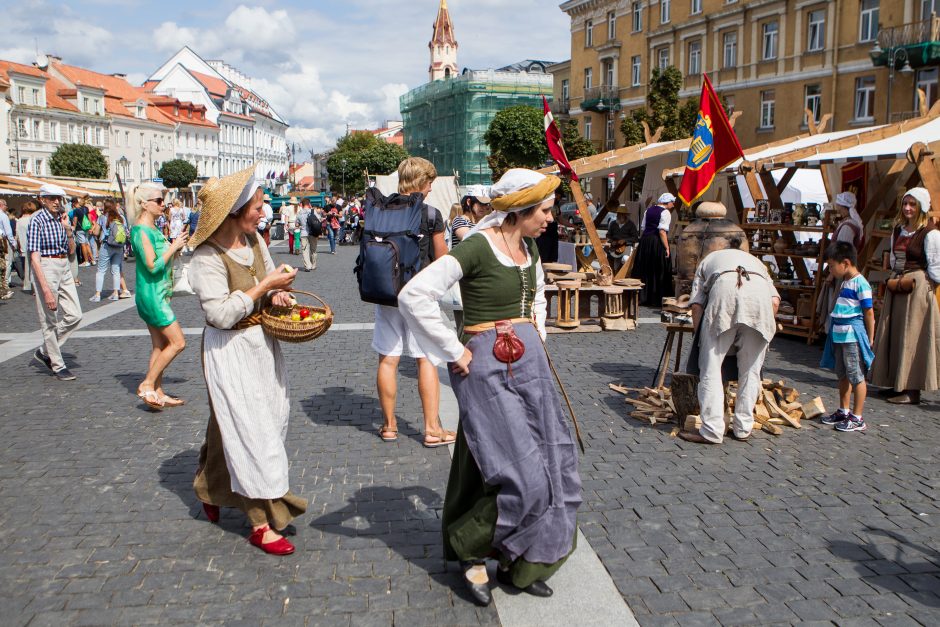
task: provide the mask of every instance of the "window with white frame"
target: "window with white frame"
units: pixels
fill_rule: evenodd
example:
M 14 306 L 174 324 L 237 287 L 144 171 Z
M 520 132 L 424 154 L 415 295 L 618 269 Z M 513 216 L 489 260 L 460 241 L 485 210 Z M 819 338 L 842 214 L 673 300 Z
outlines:
M 660 0 L 660 22 L 664 24 L 669 22 L 671 18 L 671 0 Z
M 562 99 L 567 101 L 570 97 L 570 84 L 569 79 L 563 79 L 561 86 L 561 95 Z M 273 139 L 272 141 L 272 148 L 273 146 Z
M 631 85 L 635 87 L 641 85 L 642 73 L 642 57 L 639 55 L 634 55 L 631 60 Z
M 587 20 L 585 24 L 585 47 L 593 47 L 593 20 Z
M 87 126 L 82 126 L 82 143 L 87 144 L 92 144 L 92 134 L 91 129 Z
M 860 121 L 869 121 L 874 119 L 875 76 L 857 77 L 855 84 L 854 119 Z
M 59 142 L 59 127 L 58 122 L 54 121 L 50 121 L 50 141 L 55 142 Z
M 584 89 L 588 89 L 592 88 L 593 84 L 593 68 L 585 68 L 584 73 Z
M 821 85 L 817 84 L 806 85 L 804 89 L 804 109 L 811 112 L 815 123 L 820 123 L 822 106 L 821 100 L 822 96 L 822 90 Z M 808 126 L 808 121 L 804 112 L 803 124 Z
M 613 60 L 606 60 L 602 62 L 603 66 L 604 78 L 604 85 L 611 86 L 616 83 L 615 76 L 614 68 L 614 64 Z
M 584 119 L 584 137 L 589 140 L 592 138 L 592 120 L 590 116 L 586 116 Z
M 690 14 L 694 15 L 702 12 L 702 0 L 691 0 Z
M 41 121 L 35 120 L 33 122 L 33 133 L 32 138 L 36 140 L 43 140 L 42 133 L 42 125 Z
M 26 173 L 30 171 L 30 160 L 27 158 L 20 160 L 20 173 Z
M 95 141 L 96 145 L 101 146 L 105 145 L 104 144 L 102 130 L 100 127 L 95 127 Z
M 613 150 L 615 147 L 615 123 L 612 118 L 608 118 L 606 122 L 605 145 L 605 150 Z
M 921 19 L 927 19 L 934 15 L 940 13 L 940 0 L 921 0 Z
M 608 40 L 614 40 L 616 37 L 616 14 L 613 10 L 607 13 L 607 24 L 608 28 L 607 36 Z
M 879 0 L 860 0 L 860 14 L 859 42 L 865 42 L 872 41 L 876 39 L 878 33 L 879 11 Z
M 810 11 L 808 14 L 807 51 L 822 51 L 825 47 L 825 17 L 826 11 L 822 9 Z
M 638 32 L 642 31 L 642 6 L 641 2 L 633 2 L 632 9 L 632 32 Z
M 37 88 L 32 88 L 32 104 L 37 106 L 41 104 L 40 97 L 40 90 Z
M 778 54 L 778 45 L 779 25 L 777 21 L 763 23 L 762 30 L 763 35 L 762 54 L 762 60 L 771 60 L 777 58 Z
M 926 98 L 926 105 L 929 109 L 937 100 L 938 96 L 938 67 L 918 70 L 916 78 L 916 88 L 924 91 Z M 915 90 L 914 99 L 914 105 L 912 110 L 917 111 L 920 105 L 918 95 Z
M 702 56 L 701 41 L 699 40 L 689 42 L 688 47 L 688 75 L 692 76 L 701 74 L 701 58 Z
M 660 70 L 666 69 L 670 64 L 670 60 L 669 49 L 667 45 L 666 47 L 662 47 L 657 50 L 657 64 Z
M 25 87 L 21 86 L 17 86 L 17 102 L 20 104 L 26 104 L 26 94 Z
M 760 129 L 769 129 L 774 127 L 775 111 L 775 90 L 767 90 L 760 93 Z
M 723 63 L 722 67 L 726 69 L 737 67 L 737 57 L 738 35 L 737 30 L 724 33 L 723 38 Z

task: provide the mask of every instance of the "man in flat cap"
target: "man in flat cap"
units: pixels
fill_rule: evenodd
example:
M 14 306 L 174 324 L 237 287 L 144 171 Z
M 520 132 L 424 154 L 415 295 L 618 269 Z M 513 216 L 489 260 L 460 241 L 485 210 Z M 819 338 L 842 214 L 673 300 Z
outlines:
M 34 280 L 37 309 L 43 337 L 43 346 L 34 351 L 34 359 L 43 364 L 61 381 L 72 380 L 76 378 L 67 367 L 61 353 L 61 347 L 81 322 L 82 313 L 68 256 L 75 254 L 76 245 L 73 230 L 64 207 L 66 192 L 58 185 L 44 184 L 40 189 L 38 200 L 42 208 L 33 215 L 27 231 L 27 247 Z

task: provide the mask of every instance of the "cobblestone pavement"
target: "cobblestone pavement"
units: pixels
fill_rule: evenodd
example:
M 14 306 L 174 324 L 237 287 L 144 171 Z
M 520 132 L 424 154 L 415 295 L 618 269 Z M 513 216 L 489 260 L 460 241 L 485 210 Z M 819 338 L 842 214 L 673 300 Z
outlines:
M 224 510 L 221 526 L 208 524 L 190 487 L 208 411 L 196 335 L 167 372 L 166 388 L 190 401 L 185 407 L 154 414 L 133 397 L 150 348 L 146 337 L 73 339 L 64 350 L 78 381 L 54 382 L 26 353 L 0 364 L 0 529 L 0 610 L 7 625 L 147 623 L 361 625 L 498 624 L 497 610 L 475 608 L 459 586 L 460 576 L 442 560 L 438 520 L 449 466 L 447 450 L 422 448 L 414 366 L 404 364 L 399 399 L 401 438 L 393 445 L 375 437 L 381 419 L 374 393 L 374 362 L 369 331 L 333 331 L 311 344 L 284 346 L 290 370 L 292 410 L 289 447 L 292 490 L 310 499 L 309 512 L 298 520 L 297 554 L 286 558 L 268 557 L 246 543 L 247 529 L 240 514 Z M 868 401 L 866 433 L 840 434 L 814 423 L 776 437 L 757 432 L 749 442 L 702 448 L 670 437 L 670 430 L 640 425 L 608 384 L 649 385 L 665 338 L 657 325 L 643 325 L 638 332 L 550 336 L 550 347 L 577 409 L 588 448 L 581 462 L 585 501 L 580 516 L 581 528 L 641 624 L 938 624 L 940 620 L 940 544 L 936 447 L 940 406 L 933 395 L 919 408 L 895 408 L 875 399 Z M 352 273 L 353 249 L 341 248 L 336 256 L 320 254 L 320 270 L 299 275 L 298 286 L 321 294 L 337 311 L 337 322 L 372 322 L 371 307 L 359 303 Z M 830 409 L 835 403 L 834 376 L 815 367 L 820 349 L 780 338 L 768 355 L 766 374 L 794 382 L 807 398 L 821 395 Z M 20 294 L 0 304 L 0 334 L 36 331 L 34 303 Z M 133 309 L 91 326 L 87 330 L 143 329 Z M 194 297 L 183 297 L 173 302 L 183 327 L 203 326 Z M 94 271 L 82 268 L 82 305 L 86 308 Z

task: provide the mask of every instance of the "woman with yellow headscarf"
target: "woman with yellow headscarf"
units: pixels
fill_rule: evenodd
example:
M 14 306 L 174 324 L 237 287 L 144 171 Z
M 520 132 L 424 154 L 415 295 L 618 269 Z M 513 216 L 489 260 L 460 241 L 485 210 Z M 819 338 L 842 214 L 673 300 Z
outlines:
M 463 241 L 408 282 L 399 295 L 399 308 L 419 344 L 431 360 L 451 362 L 450 380 L 460 408 L 460 420 L 442 519 L 446 559 L 461 561 L 467 586 L 478 604 L 489 605 L 491 599 L 484 559 L 498 558 L 497 580 L 537 596 L 550 596 L 553 590 L 544 582 L 559 569 L 575 546 L 577 509 L 582 501 L 575 444 L 566 425 L 542 341 L 545 335 L 546 304 L 543 275 L 534 238 L 552 226 L 552 205 L 560 179 L 524 169 L 511 169 L 489 190 L 494 211 L 480 221 Z M 437 301 L 458 281 L 463 299 L 464 326 L 460 335 L 443 323 Z

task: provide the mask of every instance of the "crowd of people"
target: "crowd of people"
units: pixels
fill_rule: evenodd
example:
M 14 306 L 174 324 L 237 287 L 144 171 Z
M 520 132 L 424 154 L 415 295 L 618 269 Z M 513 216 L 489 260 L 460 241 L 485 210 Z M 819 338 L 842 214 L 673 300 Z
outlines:
M 553 255 L 573 222 L 561 213 L 560 179 L 524 169 L 510 169 L 494 185 L 470 187 L 447 218 L 425 202 L 438 173 L 429 161 L 409 157 L 398 166 L 399 191 L 386 197 L 372 187 L 360 198 L 327 197 L 323 207 L 292 197 L 279 211 L 291 254 L 302 255 L 304 271 L 316 270 L 318 238 L 327 236 L 332 254 L 337 244 L 362 242 L 357 268 L 360 296 L 375 304 L 376 391 L 383 420 L 377 435 L 385 442 L 397 441 L 398 370 L 402 356 L 416 359 L 425 448 L 456 446 L 441 517 L 446 558 L 460 562 L 471 598 L 483 606 L 492 601 L 485 560 L 495 559 L 498 581 L 543 598 L 553 593 L 547 582 L 575 549 L 576 514 L 582 498 L 576 447 L 561 407 L 545 343 L 547 310 L 542 254 Z M 290 491 L 286 442 L 290 409 L 286 364 L 277 340 L 262 329 L 260 312 L 266 305 L 290 306 L 297 269 L 275 264 L 267 245 L 278 218 L 250 168 L 204 185 L 195 211 L 167 199 L 164 187 L 148 182 L 134 190 L 130 215 L 111 199 L 94 204 L 80 197 L 69 202 L 63 188 L 44 183 L 37 197 L 11 214 L 0 199 L 2 298 L 10 299 L 7 277 L 15 270 L 34 293 L 43 342 L 33 355 L 60 380 L 74 380 L 60 349 L 82 320 L 75 265 L 97 265 L 94 301 L 99 301 L 110 273 L 110 301 L 126 297 L 121 268 L 128 251 L 135 257 L 135 305 L 153 344 L 147 370 L 136 391 L 141 401 L 156 411 L 186 403 L 163 388 L 163 375 L 187 344 L 172 306 L 174 260 L 189 251 L 188 280 L 206 318 L 200 352 L 209 401 L 208 422 L 193 487 L 208 519 L 218 523 L 222 506 L 242 510 L 251 528 L 248 542 L 273 555 L 294 553 L 292 520 L 305 512 L 308 501 Z M 920 403 L 920 392 L 940 389 L 940 312 L 935 288 L 940 282 L 940 232 L 928 218 L 930 195 L 917 187 L 902 198 L 885 268 L 893 274 L 876 329 L 871 286 L 859 271 L 857 254 L 863 236 L 853 194 L 839 194 L 835 204 L 840 220 L 824 256 L 832 284 L 826 296 L 827 338 L 821 365 L 836 370 L 840 408 L 821 421 L 841 431 L 865 431 L 866 380 L 886 389 L 891 403 Z M 678 434 L 688 442 L 719 445 L 728 432 L 737 441 L 751 437 L 765 356 L 775 333 L 779 295 L 764 263 L 744 250 L 742 238 L 731 238 L 728 248 L 710 253 L 697 266 L 690 297 L 694 334 L 690 368 L 699 376 L 700 430 Z M 625 208 L 615 208 L 603 254 L 618 271 L 636 246 L 633 273 L 645 282 L 645 300 L 655 307 L 671 288 L 670 213 L 676 198 L 665 193 L 645 211 L 638 229 Z M 438 365 L 445 363 L 460 410 L 457 431 L 446 430 L 440 421 Z M 725 422 L 725 383 L 737 380 L 737 400 L 730 425 Z M 394 272 L 367 276 L 371 254 L 387 255 Z M 407 246 L 377 246 L 393 236 L 414 244 L 412 261 Z M 443 301 L 455 303 L 455 324 L 440 312 Z M 410 217 L 414 222 L 387 233 L 381 230 Z M 368 296 L 391 289 L 391 301 Z M 375 285 L 391 277 L 395 285 Z

